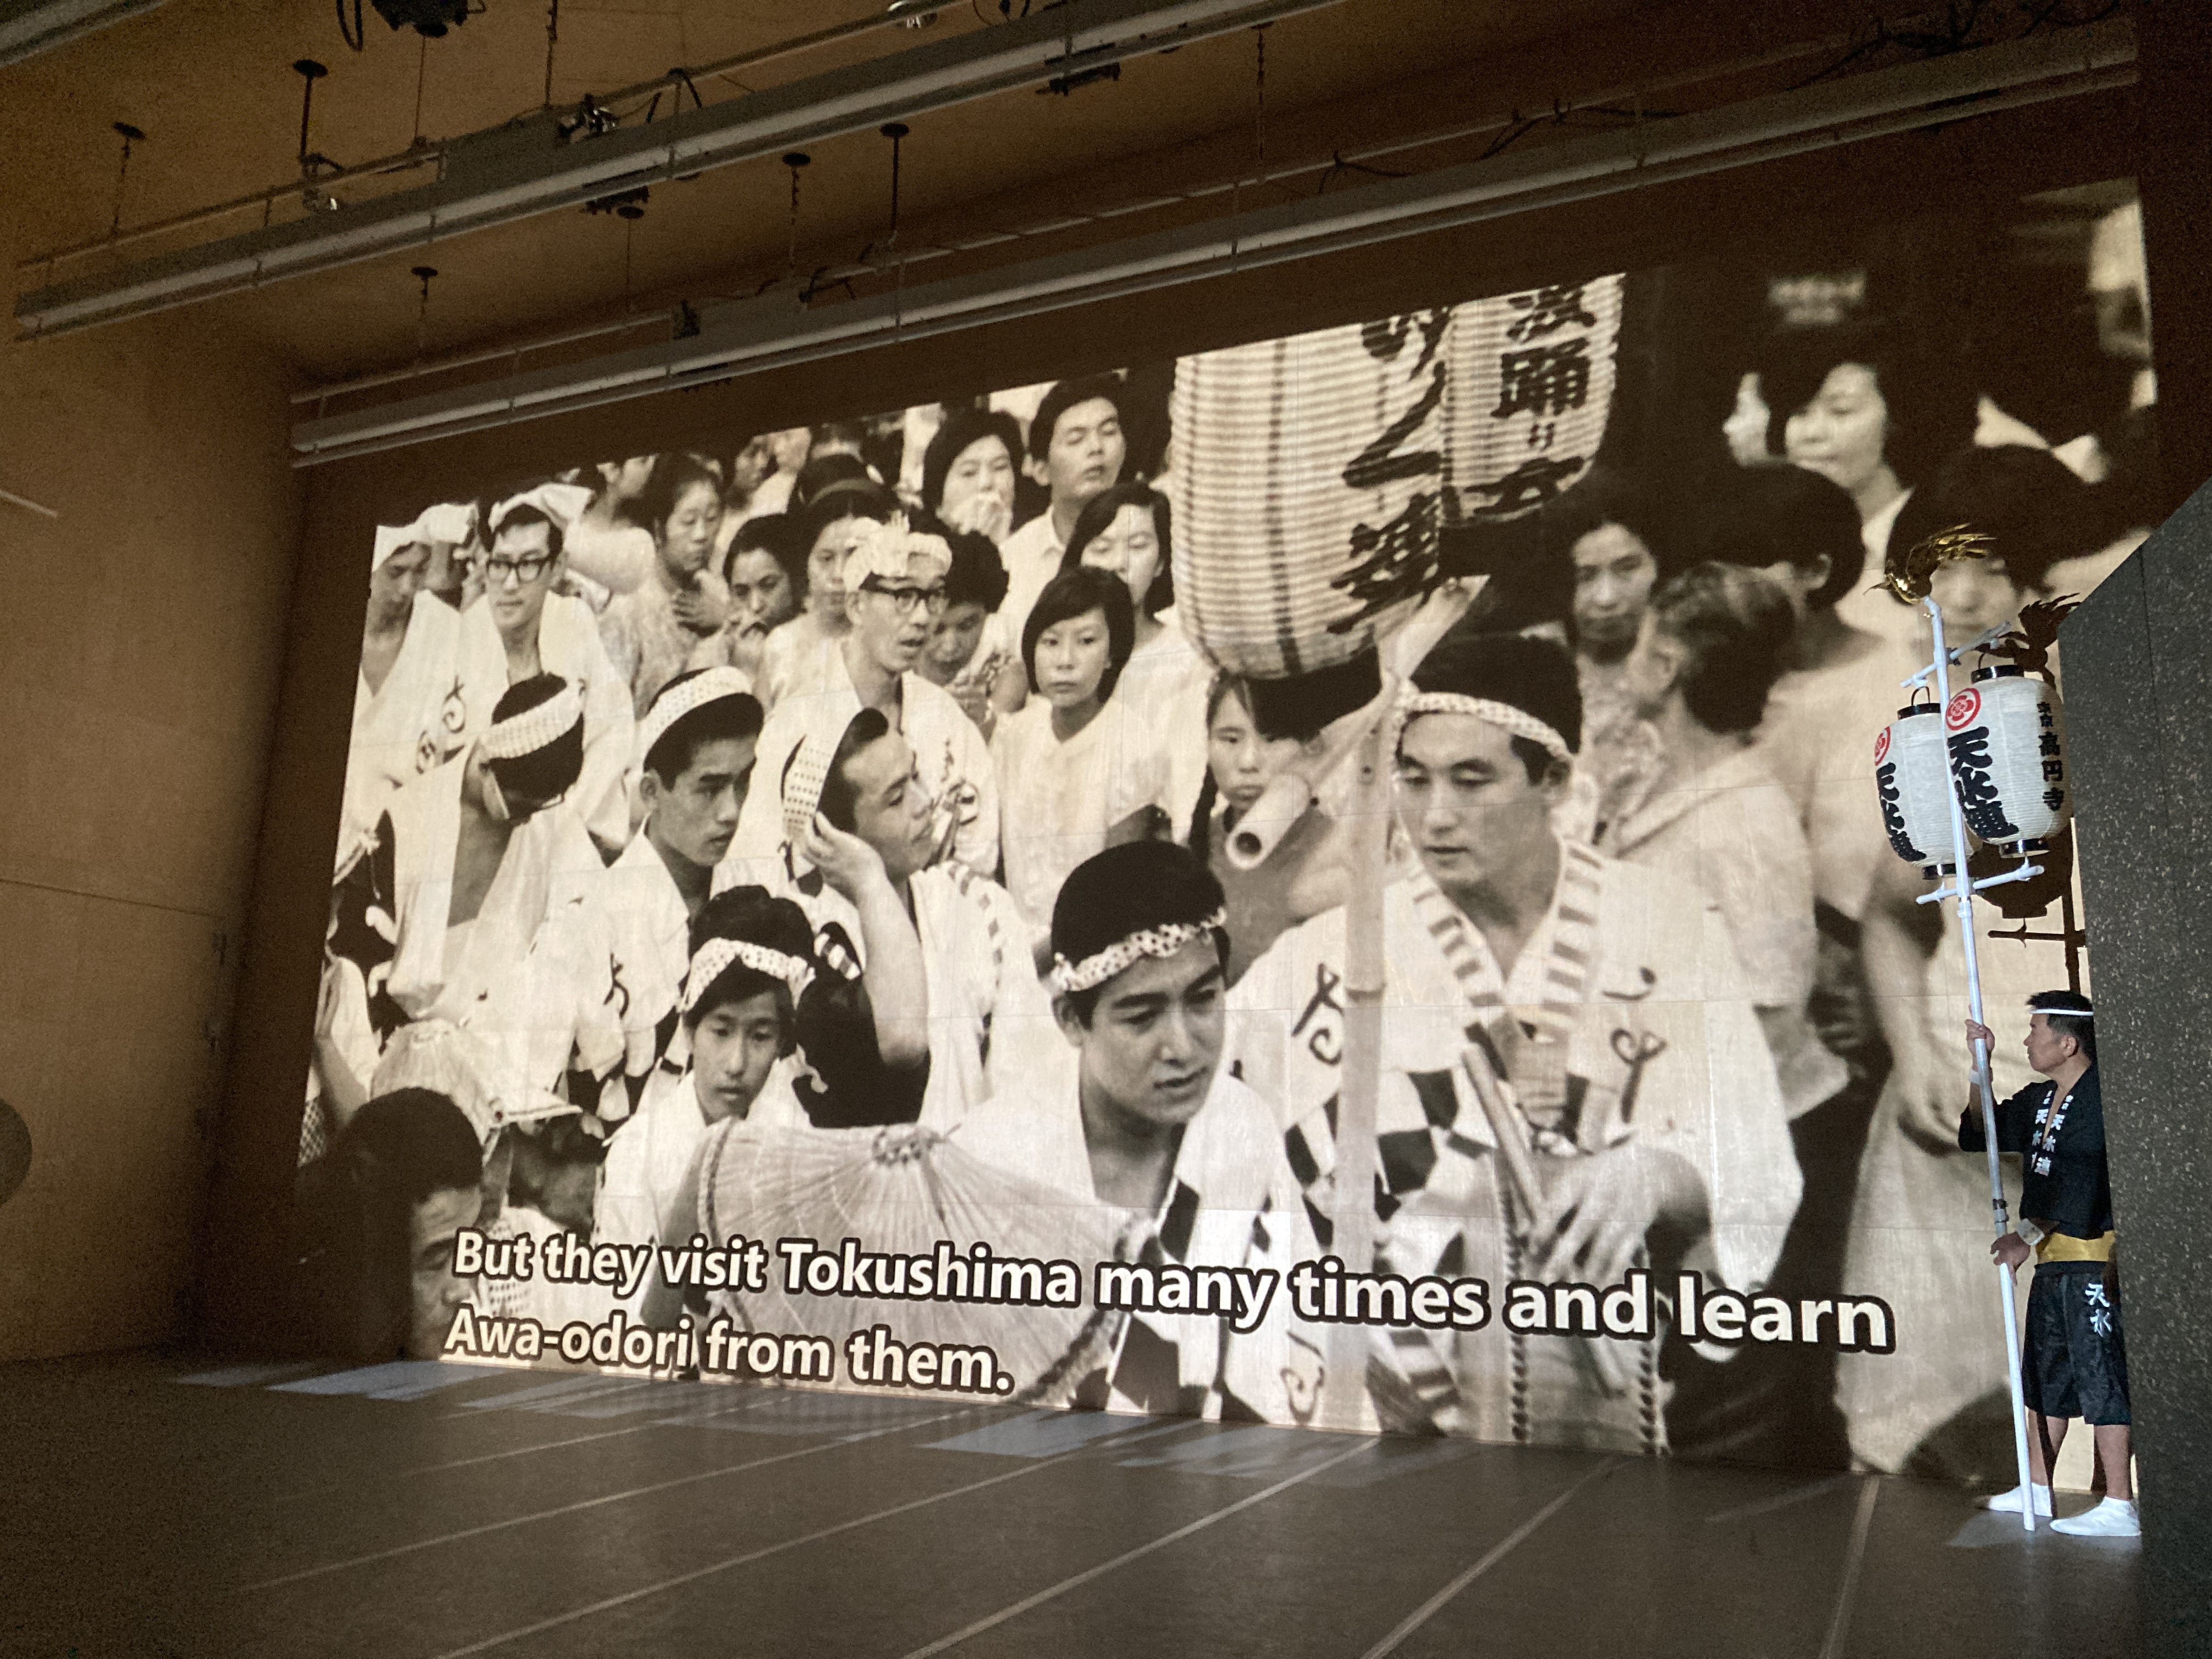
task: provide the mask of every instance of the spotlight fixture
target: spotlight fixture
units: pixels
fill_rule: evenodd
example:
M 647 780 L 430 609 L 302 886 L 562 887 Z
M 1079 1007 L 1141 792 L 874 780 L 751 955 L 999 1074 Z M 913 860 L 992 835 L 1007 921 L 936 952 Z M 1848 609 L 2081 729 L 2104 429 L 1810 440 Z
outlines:
M 937 21 L 937 12 L 944 0 L 894 0 L 886 9 L 886 15 L 907 29 L 918 29 L 930 26 Z
M 394 32 L 410 25 L 421 35 L 433 39 L 443 37 L 451 27 L 464 23 L 470 9 L 466 0 L 372 0 L 375 9 Z

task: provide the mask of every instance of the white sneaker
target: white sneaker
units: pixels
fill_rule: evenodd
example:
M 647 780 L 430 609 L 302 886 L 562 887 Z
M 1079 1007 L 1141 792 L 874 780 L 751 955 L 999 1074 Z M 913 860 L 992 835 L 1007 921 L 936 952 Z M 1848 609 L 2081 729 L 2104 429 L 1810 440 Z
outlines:
M 2053 1531 L 2080 1536 L 2130 1537 L 2141 1535 L 2137 1506 L 2134 1501 L 2107 1498 L 2093 1508 L 2079 1515 L 2051 1522 Z
M 2016 1486 L 2005 1492 L 1985 1498 L 1982 1502 L 1982 1507 L 1989 1510 L 2007 1513 L 2020 1513 L 2022 1508 L 2021 1488 Z M 2033 1486 L 2036 1516 L 2047 1517 L 2053 1514 L 2051 1488 L 2046 1485 L 2038 1484 Z

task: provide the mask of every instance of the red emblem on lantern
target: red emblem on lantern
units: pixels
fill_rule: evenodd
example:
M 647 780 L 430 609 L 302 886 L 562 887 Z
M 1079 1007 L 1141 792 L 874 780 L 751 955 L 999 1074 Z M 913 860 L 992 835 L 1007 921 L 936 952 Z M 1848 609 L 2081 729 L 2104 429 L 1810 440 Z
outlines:
M 1953 732 L 1959 732 L 1970 725 L 1979 716 L 1982 699 L 1980 692 L 1976 689 L 1969 688 L 1960 691 L 1952 698 L 1946 709 L 1945 719 L 1947 728 Z
M 1890 746 L 1890 730 L 1886 726 L 1877 733 L 1875 742 L 1874 757 L 1878 766 L 1885 757 Z

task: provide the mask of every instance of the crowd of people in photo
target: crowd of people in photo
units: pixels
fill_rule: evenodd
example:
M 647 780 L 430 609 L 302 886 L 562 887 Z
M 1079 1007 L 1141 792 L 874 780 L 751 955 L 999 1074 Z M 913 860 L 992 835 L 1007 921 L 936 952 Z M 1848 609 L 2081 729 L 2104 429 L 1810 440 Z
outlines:
M 1361 1395 L 1366 1425 L 1621 1449 L 1776 1450 L 1775 1436 L 1827 1437 L 1871 1467 L 1969 1469 L 1998 1372 L 1973 1233 L 1987 1213 L 1955 1137 L 1955 947 L 1882 834 L 1870 750 L 1927 647 L 1923 616 L 1875 588 L 1887 552 L 1962 522 L 1991 534 L 1997 555 L 1936 574 L 1954 641 L 2013 623 L 2031 600 L 2087 592 L 2148 527 L 2124 477 L 2152 399 L 2148 375 L 2101 428 L 2040 432 L 1932 360 L 1910 318 L 1846 312 L 1736 342 L 1741 397 L 1716 446 L 1726 464 L 1691 489 L 1610 456 L 1521 526 L 1517 562 L 1479 580 L 1469 612 L 1418 665 L 1387 729 L 1392 818 L 1381 872 L 1358 868 L 1347 826 L 1317 788 L 1255 864 L 1231 856 L 1232 833 L 1282 777 L 1306 775 L 1328 734 L 1212 660 L 1177 620 L 1176 447 L 1158 374 L 1128 372 L 617 461 L 426 511 L 376 532 L 301 1151 L 306 1282 L 349 1352 L 436 1356 L 459 1307 L 559 1327 L 622 1302 L 604 1286 L 465 1279 L 452 1266 L 458 1231 L 626 1244 L 763 1236 L 732 1171 L 817 1146 L 824 1194 L 891 1158 L 929 1163 L 1049 1237 L 1056 1208 L 1108 1216 L 1108 1247 L 1129 1262 L 1291 1268 L 1329 1253 L 1355 887 L 1380 873 L 1387 975 L 1377 1127 L 1377 1273 L 1613 1285 L 1637 1267 L 1795 1297 L 1877 1295 L 1895 1312 L 1897 1352 L 1771 1356 L 1703 1344 L 1393 1322 L 1377 1334 Z M 1128 1313 L 1054 1396 L 1091 1405 L 1319 1422 L 1330 1339 L 1286 1290 L 1251 1328 L 1170 1307 Z M 2051 951 L 1992 951 L 1992 1005 L 2063 975 Z M 2092 295 L 2148 313 L 2137 262 Z M 688 1310 L 749 1318 L 743 1294 L 717 1291 Z M 641 1291 L 632 1317 L 677 1316 Z

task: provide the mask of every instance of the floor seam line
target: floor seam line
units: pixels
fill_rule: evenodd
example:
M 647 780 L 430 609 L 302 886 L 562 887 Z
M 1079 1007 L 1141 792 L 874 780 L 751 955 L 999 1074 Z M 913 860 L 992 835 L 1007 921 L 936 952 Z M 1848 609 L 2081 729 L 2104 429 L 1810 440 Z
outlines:
M 1270 1486 L 1034 1594 L 960 1630 L 903 1656 L 903 1659 L 927 1659 L 1079 1587 L 1268 1498 L 1360 1453 L 1375 1449 L 1370 1443 L 1347 1449 Z
M 772 1544 L 555 1616 L 442 1653 L 436 1659 L 460 1659 L 672 1589 L 716 1574 L 925 1507 L 1035 1474 L 1088 1454 L 1085 1447 L 963 1486 L 910 1501 L 791 1539 Z
M 1383 1659 L 1467 1588 L 1522 1542 L 1586 1486 L 1619 1467 L 1620 1459 L 1611 1458 L 1583 1474 L 1410 1613 L 1362 1656 L 1362 1659 Z
M 1864 1480 L 1829 1628 L 1820 1650 L 1820 1659 L 1838 1659 L 1848 1636 L 1851 1611 L 1875 1509 L 1881 1490 L 1879 1479 L 1869 1474 Z
M 669 1480 L 585 1499 L 551 1509 L 485 1523 L 482 1525 L 235 1587 L 230 1593 L 241 1594 L 282 1586 L 512 1528 L 790 1461 L 944 1420 L 963 1413 L 956 1410 L 935 1418 L 834 1438 L 820 1444 L 679 1477 Z

